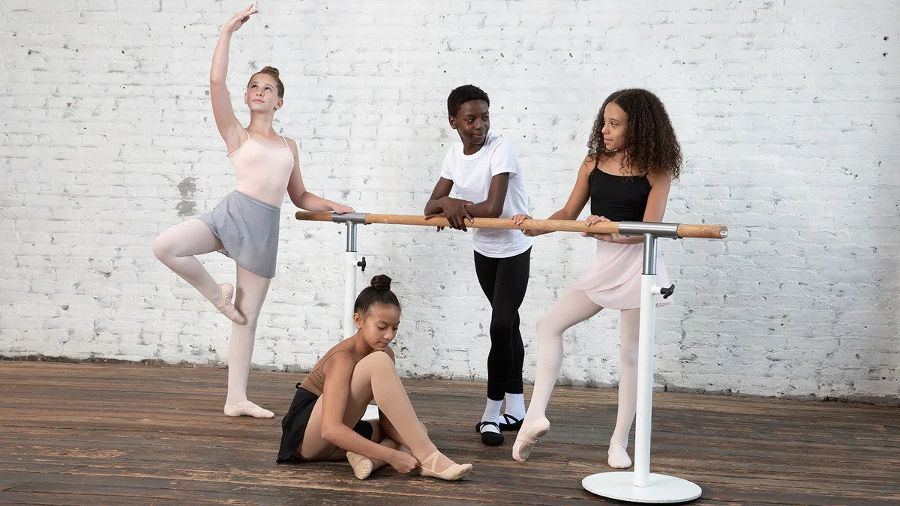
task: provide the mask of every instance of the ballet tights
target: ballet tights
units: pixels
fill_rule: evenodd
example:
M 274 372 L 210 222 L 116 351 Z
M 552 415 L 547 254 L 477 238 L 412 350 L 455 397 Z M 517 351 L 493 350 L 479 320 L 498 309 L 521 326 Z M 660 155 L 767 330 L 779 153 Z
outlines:
M 237 266 L 237 285 L 234 295 L 234 307 L 241 313 L 240 318 L 246 320 L 245 324 L 233 323 L 228 358 L 228 392 L 223 412 L 229 416 L 250 416 L 269 419 L 275 414 L 247 400 L 246 389 L 258 317 L 271 281 Z M 217 283 L 195 256 L 216 251 L 222 248 L 222 243 L 200 219 L 190 219 L 165 230 L 154 240 L 153 250 L 158 259 L 195 288 L 206 298 L 217 305 L 221 302 L 225 287 L 230 285 Z
M 562 364 L 563 352 L 563 333 L 572 326 L 588 319 L 604 309 L 592 301 L 585 293 L 572 291 L 565 294 L 537 322 L 538 348 L 536 375 L 533 393 L 517 445 L 521 441 L 528 447 L 524 454 L 525 458 L 536 441 L 535 433 L 544 432 L 550 427 L 546 417 L 546 409 Z M 626 451 L 630 431 L 635 414 L 639 325 L 639 309 L 621 310 L 620 326 L 621 344 L 621 372 L 618 391 L 618 409 L 616 423 L 610 442 L 609 463 L 612 467 L 629 467 L 631 463 Z
M 235 307 L 246 317 L 246 324 L 242 325 L 233 323 L 228 356 L 228 391 L 224 411 L 227 416 L 250 416 L 258 418 L 272 418 L 274 413 L 248 401 L 246 392 L 258 318 L 268 290 L 271 280 L 253 273 L 237 265 L 237 285 L 235 297 Z

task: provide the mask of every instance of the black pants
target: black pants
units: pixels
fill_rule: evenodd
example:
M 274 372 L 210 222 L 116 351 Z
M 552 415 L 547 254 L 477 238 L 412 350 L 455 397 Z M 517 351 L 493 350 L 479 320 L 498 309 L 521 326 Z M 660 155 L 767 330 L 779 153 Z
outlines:
M 520 321 L 518 310 L 525 296 L 529 276 L 531 248 L 522 253 L 508 258 L 490 258 L 475 252 L 474 256 L 476 273 L 481 287 L 491 304 L 492 310 L 490 329 L 491 347 L 487 363 L 488 376 L 487 397 L 492 400 L 503 400 L 505 393 L 523 393 L 523 374 L 524 348 L 520 328 Z

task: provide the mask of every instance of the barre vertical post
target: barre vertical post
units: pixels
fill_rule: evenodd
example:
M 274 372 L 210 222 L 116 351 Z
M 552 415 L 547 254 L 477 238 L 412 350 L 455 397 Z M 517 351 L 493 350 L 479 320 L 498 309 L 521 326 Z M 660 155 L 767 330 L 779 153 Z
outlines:
M 357 274 L 356 270 L 359 266 L 364 269 L 365 258 L 362 263 L 358 261 L 357 244 L 357 225 L 365 223 L 365 214 L 357 213 L 334 214 L 329 212 L 309 213 L 297 212 L 296 217 L 300 220 L 302 215 L 315 216 L 321 221 L 331 221 L 337 223 L 344 223 L 346 227 L 346 239 L 344 293 L 344 317 L 342 330 L 345 338 L 353 335 L 356 331 L 353 319 L 353 310 L 356 294 L 356 280 Z
M 652 408 L 652 399 L 655 328 L 656 298 L 653 289 L 656 283 L 657 238 L 650 234 L 645 234 L 644 239 L 639 328 L 639 344 L 635 438 L 634 485 L 638 487 L 647 487 L 649 475 Z
M 344 296 L 344 310 L 345 314 L 343 324 L 343 333 L 344 337 L 352 336 L 355 332 L 355 325 L 353 319 L 353 309 L 355 301 L 356 287 L 356 271 L 358 264 L 357 239 L 357 223 L 347 219 L 346 224 L 346 230 L 345 277 Z

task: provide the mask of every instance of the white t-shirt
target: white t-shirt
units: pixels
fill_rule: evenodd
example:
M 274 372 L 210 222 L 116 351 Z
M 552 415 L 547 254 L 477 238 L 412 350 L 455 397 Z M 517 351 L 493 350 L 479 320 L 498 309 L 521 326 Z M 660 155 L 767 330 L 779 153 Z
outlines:
M 528 214 L 528 206 L 521 167 L 511 144 L 498 134 L 490 130 L 484 145 L 475 154 L 464 155 L 462 143 L 455 144 L 448 151 L 443 162 L 440 177 L 453 181 L 453 190 L 460 198 L 477 204 L 487 200 L 492 177 L 499 174 L 509 173 L 509 181 L 501 218 L 510 218 L 516 214 Z M 473 241 L 473 249 L 482 255 L 493 258 L 505 258 L 524 253 L 532 244 L 532 238 L 524 235 L 520 230 L 510 229 L 475 229 Z

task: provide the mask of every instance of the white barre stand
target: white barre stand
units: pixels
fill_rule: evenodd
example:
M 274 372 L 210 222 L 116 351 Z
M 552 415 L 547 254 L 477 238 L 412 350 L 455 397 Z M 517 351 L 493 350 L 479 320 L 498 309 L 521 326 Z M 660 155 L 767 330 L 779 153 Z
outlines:
M 658 294 L 671 295 L 674 287 L 666 288 L 656 286 L 657 250 L 657 238 L 662 237 L 678 238 L 677 225 L 621 222 L 618 233 L 626 235 L 643 235 L 643 266 L 641 280 L 638 375 L 635 435 L 634 472 L 602 472 L 585 477 L 582 481 L 583 488 L 596 495 L 617 500 L 641 503 L 681 503 L 699 498 L 702 491 L 695 483 L 676 477 L 649 472 L 650 460 L 653 372 L 654 367 L 656 299 Z

